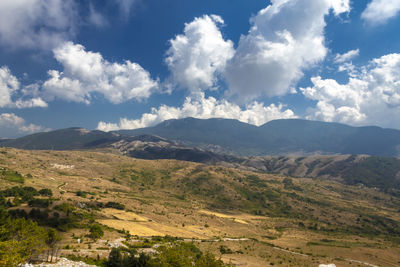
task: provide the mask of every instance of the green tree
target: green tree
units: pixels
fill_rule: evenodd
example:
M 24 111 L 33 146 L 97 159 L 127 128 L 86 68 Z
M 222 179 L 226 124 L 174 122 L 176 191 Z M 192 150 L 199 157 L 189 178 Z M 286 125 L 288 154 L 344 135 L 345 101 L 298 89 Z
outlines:
M 107 267 L 122 267 L 123 261 L 123 256 L 122 254 L 118 248 L 112 248 L 111 253 L 110 251 L 109 258 L 107 263 Z
M 97 240 L 98 239 L 104 235 L 104 232 L 101 226 L 97 224 L 94 224 L 90 226 L 90 230 L 89 230 L 90 232 L 89 237 L 93 239 L 93 240 Z
M 8 218 L 0 224 L 0 266 L 16 266 L 20 263 L 24 262 L 41 253 L 46 247 L 46 242 L 47 234 L 45 230 L 37 225 L 37 223 L 23 218 L 15 219 Z

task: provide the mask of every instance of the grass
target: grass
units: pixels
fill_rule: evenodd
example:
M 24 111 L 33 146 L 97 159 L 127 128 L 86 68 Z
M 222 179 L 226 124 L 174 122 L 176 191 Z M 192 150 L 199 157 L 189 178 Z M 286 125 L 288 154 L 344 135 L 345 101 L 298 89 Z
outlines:
M 19 183 L 23 184 L 25 180 L 23 176 L 19 173 L 16 171 L 11 170 L 7 169 L 4 169 L 0 170 L 0 178 L 10 182 Z

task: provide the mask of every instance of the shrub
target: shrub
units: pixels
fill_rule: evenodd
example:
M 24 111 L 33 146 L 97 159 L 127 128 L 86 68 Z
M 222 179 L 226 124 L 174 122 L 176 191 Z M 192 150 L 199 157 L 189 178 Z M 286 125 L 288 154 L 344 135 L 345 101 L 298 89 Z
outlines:
M 121 204 L 122 203 L 112 202 L 107 202 L 105 205 L 106 208 L 112 208 L 120 210 L 124 210 L 125 209 L 125 205 Z
M 52 196 L 53 194 L 51 190 L 47 188 L 46 188 L 39 190 L 39 191 L 38 193 L 43 196 Z
M 50 206 L 52 204 L 52 200 L 50 199 L 43 199 L 35 198 L 31 200 L 28 203 L 29 206 L 34 207 L 46 208 Z
M 87 193 L 83 191 L 79 190 L 76 192 L 76 195 L 81 197 L 84 198 L 86 197 Z

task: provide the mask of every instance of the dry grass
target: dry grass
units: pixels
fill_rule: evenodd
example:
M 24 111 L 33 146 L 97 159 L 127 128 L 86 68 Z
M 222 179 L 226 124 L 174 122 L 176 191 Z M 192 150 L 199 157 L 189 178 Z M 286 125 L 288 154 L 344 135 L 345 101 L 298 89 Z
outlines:
M 101 210 L 102 214 L 103 214 L 107 217 L 114 217 L 117 219 L 125 221 L 144 222 L 150 221 L 149 220 L 149 219 L 136 214 L 132 212 L 128 212 L 120 210 L 108 208 Z
M 245 237 L 259 241 L 215 242 L 200 242 L 201 249 L 218 252 L 221 245 L 227 245 L 234 253 L 221 255 L 223 260 L 245 266 L 267 266 L 272 262 L 277 266 L 316 266 L 320 263 L 334 263 L 338 266 L 357 266 L 356 262 L 351 264 L 344 259 L 358 260 L 381 266 L 399 266 L 400 244 L 387 241 L 377 236 L 362 237 L 357 234 L 319 231 L 306 228 L 310 225 L 347 227 L 357 225 L 358 213 L 378 215 L 400 223 L 399 199 L 373 189 L 352 187 L 347 187 L 335 182 L 306 179 L 293 179 L 294 185 L 301 187 L 303 191 L 296 191 L 298 199 L 290 197 L 282 184 L 284 177 L 213 166 L 170 160 L 139 160 L 110 153 L 73 151 L 26 151 L 14 149 L 0 149 L 0 166 L 15 170 L 25 176 L 29 174 L 33 177 L 25 179 L 25 185 L 37 188 L 50 188 L 59 202 L 82 203 L 115 201 L 126 205 L 126 210 L 105 209 L 94 211 L 97 222 L 115 229 L 129 231 L 132 235 L 145 236 L 173 236 L 206 240 L 228 237 L 232 238 Z M 265 183 L 265 188 L 283 193 L 278 201 L 286 201 L 296 213 L 308 215 L 307 219 L 299 219 L 292 217 L 257 216 L 250 214 L 251 208 L 239 208 L 247 199 L 237 193 L 232 185 L 245 186 L 245 176 L 256 175 Z M 89 249 L 87 244 L 76 245 L 76 240 L 71 238 L 72 232 L 86 240 L 87 231 L 74 230 L 64 234 L 63 246 L 69 243 L 83 251 Z M 213 207 L 217 199 L 209 192 L 217 186 L 223 186 L 219 194 L 230 200 L 226 206 Z M 106 238 L 111 241 L 124 236 L 114 231 L 106 231 Z M 197 177 L 211 177 L 199 186 L 204 191 L 195 191 Z M 16 185 L 0 179 L 0 187 L 4 188 Z M 84 198 L 76 195 L 78 190 L 89 192 Z M 72 168 L 54 168 L 54 166 L 75 166 Z M 320 240 L 334 240 L 335 242 L 325 244 Z M 92 243 L 93 248 L 105 245 Z M 306 227 L 299 227 L 299 222 L 305 223 Z M 255 192 L 258 187 L 248 187 Z M 303 256 L 289 252 L 294 252 L 308 255 Z M 243 178 L 244 182 L 239 182 L 237 178 Z M 306 245 L 313 242 L 320 245 Z M 274 249 L 274 245 L 284 250 Z

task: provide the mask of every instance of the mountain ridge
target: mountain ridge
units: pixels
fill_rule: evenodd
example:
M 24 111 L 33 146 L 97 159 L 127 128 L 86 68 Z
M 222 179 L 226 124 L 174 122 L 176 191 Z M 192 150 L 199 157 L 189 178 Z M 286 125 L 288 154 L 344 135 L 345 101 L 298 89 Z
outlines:
M 2 140 L 1 146 L 29 149 L 65 150 L 78 149 L 88 149 L 108 146 L 123 139 L 127 139 L 137 136 L 157 136 L 176 143 L 182 146 L 204 150 L 219 154 L 224 154 L 234 156 L 258 156 L 275 155 L 352 154 L 364 154 L 376 156 L 398 157 L 400 153 L 400 130 L 388 129 L 372 126 L 355 127 L 343 124 L 313 121 L 298 119 L 276 120 L 257 126 L 231 119 L 204 119 L 186 118 L 184 119 L 174 119 L 165 121 L 155 126 L 131 130 L 124 130 L 109 132 L 103 132 L 99 130 L 89 130 L 76 127 L 34 134 L 11 140 Z
M 258 127 L 231 119 L 208 119 L 204 120 L 191 118 L 177 120 L 169 120 L 152 127 L 130 130 L 121 130 L 116 133 L 127 135 L 154 134 L 180 143 L 189 146 L 209 149 L 214 152 L 246 156 L 285 155 L 294 153 L 301 154 L 313 154 L 317 153 L 328 154 L 365 154 L 377 156 L 400 156 L 400 130 L 386 129 L 374 126 L 355 127 L 343 124 L 313 121 L 298 119 L 276 120 L 271 121 Z

